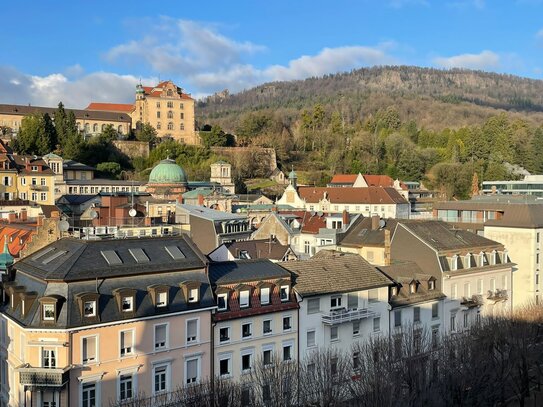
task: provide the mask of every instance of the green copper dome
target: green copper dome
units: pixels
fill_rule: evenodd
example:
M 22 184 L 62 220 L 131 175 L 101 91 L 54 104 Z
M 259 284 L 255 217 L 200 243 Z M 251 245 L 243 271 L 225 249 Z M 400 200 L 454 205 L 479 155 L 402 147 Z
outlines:
M 293 169 L 289 174 L 288 177 L 289 179 L 293 179 L 297 178 L 297 175 Z
M 0 255 L 0 270 L 7 270 L 14 263 L 14 259 L 12 255 L 10 254 L 7 242 L 7 237 L 5 237 L 5 241 L 4 248 L 3 252 Z
M 149 184 L 187 184 L 187 177 L 183 169 L 173 160 L 169 159 L 161 160 L 160 163 L 154 167 L 150 174 L 149 179 Z

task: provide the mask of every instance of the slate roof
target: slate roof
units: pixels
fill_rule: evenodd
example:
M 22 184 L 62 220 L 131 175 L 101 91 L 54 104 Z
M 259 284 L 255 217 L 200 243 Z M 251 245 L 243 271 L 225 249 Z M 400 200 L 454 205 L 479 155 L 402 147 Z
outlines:
M 503 227 L 526 228 L 543 228 L 543 205 L 539 203 L 535 204 L 516 204 L 506 207 L 503 217 L 498 220 L 490 220 L 485 222 L 485 226 L 498 226 Z
M 325 192 L 330 203 L 353 204 L 407 204 L 407 202 L 394 188 L 372 187 L 359 187 L 361 188 L 349 187 L 340 188 L 334 187 L 298 187 L 298 195 L 308 203 L 317 203 L 324 198 Z
M 385 230 L 390 231 L 392 237 L 397 224 L 397 220 L 390 218 L 385 220 L 385 226 L 383 229 L 379 228 L 375 230 L 372 229 L 372 217 L 364 217 L 346 232 L 345 236 L 341 241 L 341 245 L 352 247 L 363 247 L 367 246 L 380 247 L 384 247 L 385 241 Z
M 409 230 L 428 245 L 438 252 L 478 248 L 493 247 L 503 247 L 500 243 L 486 238 L 471 232 L 463 230 L 455 229 L 450 225 L 442 221 L 428 220 L 421 220 L 419 221 L 400 221 L 402 226 Z
M 272 241 L 269 239 L 264 239 L 260 240 L 256 240 L 238 241 L 224 244 L 234 257 L 238 257 L 241 251 L 246 251 L 250 258 L 251 259 L 263 259 L 282 260 L 289 249 L 289 245 L 282 245 L 278 240 Z
M 185 210 L 192 215 L 197 216 L 202 218 L 216 221 L 237 220 L 243 220 L 248 219 L 246 215 L 233 214 L 215 210 L 200 206 L 185 204 L 181 204 L 177 203 L 177 209 Z
M 84 171 L 82 170 L 89 171 L 96 171 L 96 168 L 73 160 L 64 160 L 63 163 L 63 169 L 66 170 L 79 170 Z
M 89 195 L 76 195 L 68 194 L 60 197 L 57 201 L 58 203 L 58 201 L 69 204 L 70 205 L 79 205 L 84 203 L 97 197 L 97 194 Z
M 131 122 L 131 118 L 129 114 L 123 113 L 107 111 L 73 109 L 65 109 L 67 113 L 73 110 L 76 119 L 97 120 L 112 121 Z M 43 114 L 47 113 L 52 117 L 57 108 L 22 105 L 0 104 L 0 114 L 17 115 L 23 116 L 35 113 L 39 113 Z
M 414 262 L 405 261 L 387 266 L 377 266 L 378 269 L 396 283 L 403 286 L 399 290 L 397 295 L 391 296 L 389 301 L 393 307 L 423 302 L 445 298 L 445 295 L 438 289 L 440 282 L 436 281 L 436 290 L 428 290 L 428 282 L 432 276 L 423 273 L 419 266 Z M 418 284 L 416 293 L 411 293 L 409 285 L 414 279 Z
M 67 238 L 59 240 L 47 246 L 18 262 L 17 269 L 36 278 L 48 281 L 63 281 L 68 282 L 127 276 L 147 275 L 159 272 L 196 269 L 205 267 L 205 259 L 184 234 L 176 237 L 158 238 L 139 238 L 116 240 L 82 240 Z M 141 248 L 151 261 L 138 263 L 130 253 L 129 249 Z M 102 252 L 114 249 L 122 263 L 113 265 L 108 264 Z M 186 257 L 179 260 L 173 259 L 166 250 L 165 246 L 177 246 Z M 50 260 L 55 254 L 59 256 Z
M 209 264 L 209 277 L 212 285 L 222 285 L 243 282 L 261 281 L 269 279 L 280 278 L 291 279 L 291 274 L 286 270 L 277 264 L 265 259 L 258 259 L 256 260 L 241 260 L 222 262 L 214 262 Z
M 352 254 L 337 252 L 327 253 L 321 253 L 328 251 L 321 251 L 319 257 L 313 257 L 308 260 L 300 261 L 294 261 L 279 263 L 284 268 L 294 273 L 296 278 L 296 290 L 303 296 L 308 296 L 364 290 L 391 285 L 391 280 L 385 276 L 360 256 Z

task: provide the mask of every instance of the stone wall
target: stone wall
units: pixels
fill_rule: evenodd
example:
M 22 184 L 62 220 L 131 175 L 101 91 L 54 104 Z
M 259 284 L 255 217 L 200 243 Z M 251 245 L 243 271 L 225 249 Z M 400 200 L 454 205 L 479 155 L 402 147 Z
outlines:
M 238 170 L 247 167 L 247 171 L 253 174 L 257 177 L 268 177 L 272 171 L 277 168 L 277 162 L 275 149 L 271 148 L 255 147 L 211 147 L 212 151 L 219 155 L 223 156 L 229 159 L 228 161 L 235 166 Z
M 116 148 L 124 154 L 131 158 L 138 157 L 148 157 L 150 149 L 148 142 L 137 141 L 125 140 L 114 140 L 113 143 Z

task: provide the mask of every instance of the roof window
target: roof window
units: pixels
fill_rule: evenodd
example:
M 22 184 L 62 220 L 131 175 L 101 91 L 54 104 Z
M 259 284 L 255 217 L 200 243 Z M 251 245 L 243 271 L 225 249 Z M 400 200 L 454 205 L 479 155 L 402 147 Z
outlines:
M 176 246 L 165 246 L 165 249 L 168 254 L 173 258 L 171 259 L 178 260 L 183 259 L 186 257 L 180 249 Z
M 146 263 L 150 261 L 149 257 L 146 254 L 141 248 L 134 248 L 129 250 L 130 253 L 136 261 L 138 263 Z
M 110 266 L 115 265 L 122 264 L 122 260 L 119 257 L 116 251 L 112 250 L 107 250 L 105 251 L 101 251 L 101 253 L 104 258 Z

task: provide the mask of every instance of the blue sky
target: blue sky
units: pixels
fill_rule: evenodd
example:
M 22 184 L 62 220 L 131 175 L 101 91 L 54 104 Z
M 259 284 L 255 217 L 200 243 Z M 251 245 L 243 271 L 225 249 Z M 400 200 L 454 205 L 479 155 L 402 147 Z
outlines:
M 148 86 L 160 79 L 171 79 L 197 97 L 225 89 L 239 91 L 267 81 L 298 79 L 372 65 L 401 64 L 443 68 L 464 67 L 543 79 L 543 0 L 413 0 L 257 1 L 116 1 L 22 1 L 3 3 L 0 36 L 0 103 L 24 103 L 55 105 L 62 99 L 67 106 L 84 107 L 90 101 L 130 102 L 133 98 L 134 85 L 141 79 Z

